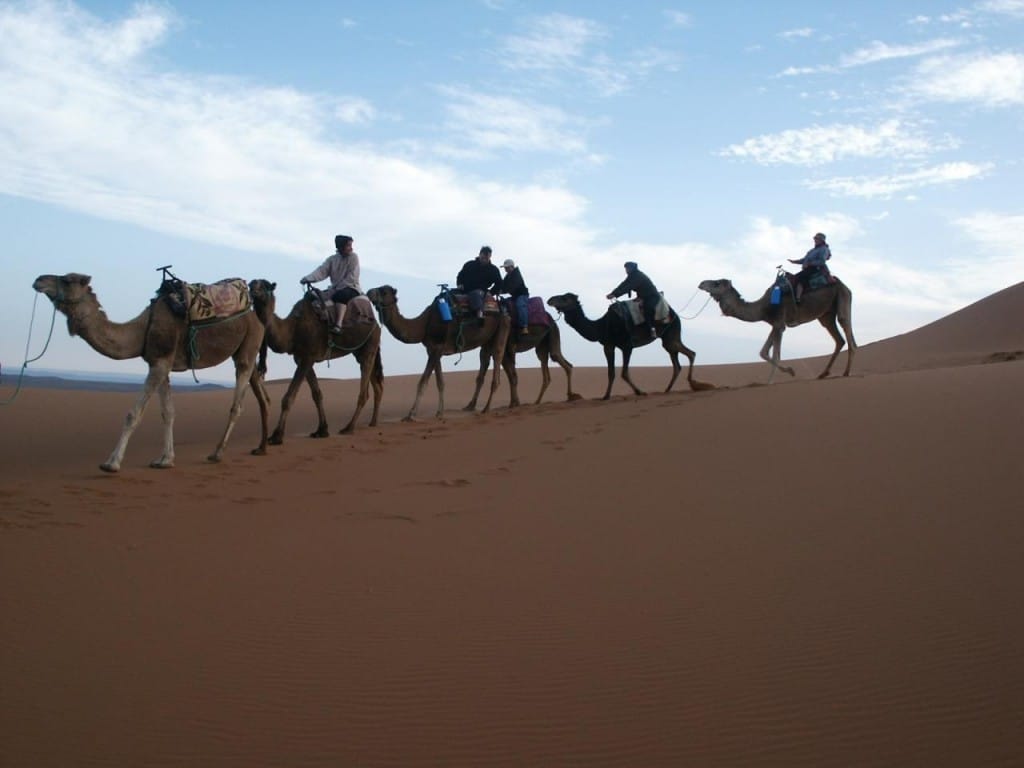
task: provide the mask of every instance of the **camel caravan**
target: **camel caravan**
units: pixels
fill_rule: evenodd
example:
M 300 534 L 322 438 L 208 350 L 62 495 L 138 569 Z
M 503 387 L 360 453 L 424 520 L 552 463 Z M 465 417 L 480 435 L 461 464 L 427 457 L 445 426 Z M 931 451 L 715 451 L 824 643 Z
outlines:
M 414 420 L 424 391 L 432 374 L 439 394 L 436 418 L 443 418 L 445 409 L 442 357 L 479 349 L 480 363 L 472 399 L 463 409 L 474 412 L 489 368 L 493 366 L 489 391 L 481 413 L 489 412 L 504 369 L 510 388 L 509 408 L 520 406 L 515 356 L 532 349 L 541 363 L 542 384 L 534 404 L 540 404 L 550 384 L 549 360 L 553 360 L 566 372 L 566 401 L 582 399 L 572 386 L 573 365 L 562 355 L 559 325 L 538 296 L 516 303 L 485 291 L 475 303 L 468 291 L 446 288 L 417 315 L 408 318 L 399 311 L 397 289 L 387 284 L 365 291 L 321 291 L 311 286 L 319 271 L 301 280 L 307 291 L 283 319 L 276 314 L 275 282 L 229 278 L 213 284 L 184 283 L 162 266 L 163 278 L 154 298 L 134 319 L 120 323 L 109 320 L 92 289 L 90 276 L 82 274 L 40 275 L 32 286 L 66 316 L 69 335 L 80 336 L 101 355 L 117 360 L 141 357 L 149 366 L 142 390 L 127 416 L 114 449 L 100 469 L 118 473 L 130 439 L 153 393 L 158 393 L 163 424 L 163 453 L 149 464 L 156 469 L 175 466 L 173 428 L 175 413 L 168 374 L 214 367 L 230 358 L 235 366 L 235 383 L 226 426 L 208 461 L 219 462 L 240 414 L 246 389 L 252 389 L 260 410 L 261 440 L 251 453 L 258 456 L 284 441 L 288 414 L 304 381 L 308 387 L 319 417 L 312 438 L 329 436 L 321 388 L 314 364 L 351 355 L 359 365 L 360 383 L 355 409 L 340 434 L 352 433 L 373 389 L 370 426 L 377 425 L 384 384 L 381 350 L 381 325 L 402 344 L 422 344 L 428 358 L 405 422 Z M 626 263 L 627 279 L 607 297 L 614 301 L 601 319 L 587 318 L 576 293 L 554 295 L 546 301 L 582 338 L 602 345 L 609 374 L 602 400 L 609 400 L 615 376 L 615 350 L 621 351 L 621 377 L 637 396 L 646 394 L 629 377 L 632 351 L 660 339 L 673 367 L 665 392 L 671 391 L 681 371 L 680 354 L 688 359 L 687 382 L 692 392 L 715 388 L 693 377 L 696 354 L 682 342 L 682 320 L 631 261 Z M 746 302 L 728 279 L 704 280 L 698 286 L 717 302 L 723 314 L 748 322 L 767 322 L 772 329 L 759 355 L 770 364 L 769 384 L 778 370 L 795 376 L 793 368 L 779 364 L 784 329 L 818 319 L 836 343 L 833 353 L 819 378 L 827 377 L 842 347 L 849 344 L 844 377 L 849 375 L 856 348 L 851 321 L 852 295 L 848 287 L 829 273 L 805 283 L 780 268 L 776 282 L 756 301 Z M 269 400 L 264 384 L 268 351 L 292 356 L 296 368 L 282 400 L 278 422 L 268 438 Z M 616 292 L 637 282 L 649 285 L 649 294 L 620 301 Z

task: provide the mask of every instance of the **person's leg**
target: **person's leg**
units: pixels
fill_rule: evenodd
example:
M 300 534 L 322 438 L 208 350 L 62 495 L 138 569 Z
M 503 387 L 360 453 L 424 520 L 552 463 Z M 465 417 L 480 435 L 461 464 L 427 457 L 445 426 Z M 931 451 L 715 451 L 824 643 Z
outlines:
M 529 323 L 528 314 L 528 296 L 524 295 L 515 297 L 515 301 L 518 325 L 522 333 L 529 333 L 528 327 Z
M 660 296 L 649 296 L 644 298 L 643 303 L 643 310 L 644 320 L 652 338 L 656 338 L 657 334 L 654 319 L 658 301 L 660 300 Z
M 333 294 L 332 299 L 334 302 L 333 312 L 334 316 L 334 330 L 340 333 L 347 308 L 347 302 L 351 299 L 359 295 L 353 288 L 347 287 L 338 290 Z

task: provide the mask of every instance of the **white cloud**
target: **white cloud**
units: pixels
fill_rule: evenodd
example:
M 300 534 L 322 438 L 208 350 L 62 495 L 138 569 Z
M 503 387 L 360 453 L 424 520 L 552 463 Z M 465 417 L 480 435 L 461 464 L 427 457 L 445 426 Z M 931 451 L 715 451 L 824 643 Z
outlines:
M 1005 14 L 1020 17 L 1024 17 L 1024 0 L 987 0 L 978 4 L 978 9 L 984 12 L 1000 14 Z
M 445 108 L 449 117 L 448 128 L 464 145 L 467 141 L 472 147 L 489 152 L 508 150 L 580 155 L 586 153 L 586 143 L 580 134 L 580 128 L 569 115 L 557 108 L 512 98 L 481 93 L 465 88 L 448 86 L 438 89 L 449 100 Z
M 802 28 L 794 29 L 784 31 L 778 34 L 778 36 L 785 39 L 804 38 L 810 38 L 814 33 L 813 28 L 806 27 Z
M 534 19 L 528 34 L 512 36 L 505 39 L 503 50 L 506 57 L 505 65 L 513 69 L 530 70 L 559 70 L 576 68 L 584 57 L 591 44 L 608 36 L 603 26 L 591 20 L 556 13 Z
M 1024 55 L 1009 53 L 995 54 L 978 54 L 953 57 L 938 57 L 927 59 L 918 65 L 910 83 L 910 89 L 926 99 L 944 102 L 972 102 L 991 107 L 1005 107 L 1024 103 Z
M 350 124 L 362 124 L 371 122 L 377 118 L 377 109 L 368 101 L 361 98 L 351 98 L 337 104 L 334 111 L 335 116 L 343 123 Z
M 959 41 L 948 39 L 938 39 L 914 45 L 891 45 L 878 41 L 851 54 L 846 54 L 840 57 L 840 65 L 845 68 L 855 67 L 892 59 L 916 57 L 959 46 Z
M 977 164 L 966 162 L 951 162 L 902 174 L 887 175 L 874 177 L 842 177 L 823 180 L 806 182 L 805 187 L 814 190 L 823 190 L 836 195 L 870 198 L 887 198 L 899 193 L 919 188 L 957 182 L 982 177 L 992 168 L 992 164 Z
M 664 14 L 668 20 L 671 26 L 680 27 L 688 27 L 692 25 L 692 18 L 689 14 L 675 10 L 665 10 Z
M 1019 259 L 1019 255 L 1024 238 L 1024 214 L 1002 214 L 991 212 L 981 212 L 957 219 L 953 222 L 981 246 L 985 252 L 992 254 L 1004 253 L 1007 258 Z
M 719 153 L 724 156 L 750 160 L 765 165 L 789 164 L 811 166 L 821 165 L 847 158 L 871 158 L 924 156 L 940 149 L 947 149 L 956 145 L 949 137 L 938 140 L 930 138 L 898 120 L 889 120 L 872 127 L 843 124 L 789 130 L 757 137 L 727 147 Z
M 324 133 L 331 122 L 372 118 L 373 107 L 356 96 L 344 103 L 287 88 L 265 89 L 244 81 L 156 71 L 140 57 L 173 24 L 153 7 L 121 24 L 107 24 L 67 3 L 39 3 L 0 7 L 0 192 L 182 237 L 235 248 L 307 258 L 322 251 L 323 223 L 339 219 L 360 222 L 365 248 L 391 254 L 387 269 L 397 274 L 424 275 L 433 268 L 420 257 L 423 241 L 456 253 L 468 242 L 500 239 L 510 250 L 550 255 L 583 254 L 589 249 L 591 233 L 582 223 L 583 199 L 557 186 L 481 183 L 444 166 L 413 163 L 370 144 L 353 144 Z M 583 153 L 583 141 L 558 110 L 541 110 L 541 118 L 521 120 L 519 146 Z M 501 144 L 512 140 L 495 124 L 480 140 Z M 508 118 L 512 105 L 491 105 Z

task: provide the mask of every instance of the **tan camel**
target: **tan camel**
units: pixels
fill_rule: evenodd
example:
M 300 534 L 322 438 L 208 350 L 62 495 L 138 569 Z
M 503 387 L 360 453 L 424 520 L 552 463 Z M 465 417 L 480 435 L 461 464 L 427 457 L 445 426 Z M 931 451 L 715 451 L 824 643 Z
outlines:
M 129 440 L 140 422 L 147 403 L 154 390 L 159 394 L 164 427 L 162 456 L 149 464 L 156 469 L 174 467 L 173 425 L 175 412 L 171 397 L 169 372 L 212 367 L 232 357 L 235 367 L 235 387 L 228 423 L 219 443 L 208 459 L 213 462 L 219 462 L 240 413 L 247 384 L 252 388 L 260 408 L 261 422 L 261 444 L 251 452 L 259 456 L 266 452 L 267 436 L 268 400 L 256 363 L 264 335 L 263 325 L 252 311 L 191 331 L 187 319 L 173 312 L 165 296 L 161 295 L 136 317 L 124 324 L 109 321 L 90 285 L 91 276 L 71 273 L 62 276 L 42 275 L 35 280 L 33 288 L 49 297 L 56 309 L 67 315 L 69 334 L 80 336 L 99 353 L 113 359 L 141 358 L 150 366 L 142 392 L 127 416 L 121 435 L 111 455 L 99 468 L 108 472 L 118 472 Z
M 277 284 L 262 279 L 250 281 L 249 286 L 255 312 L 266 327 L 266 345 L 276 353 L 291 354 L 296 364 L 296 370 L 282 400 L 279 422 L 269 439 L 270 444 L 281 444 L 284 439 L 287 416 L 303 379 L 307 382 L 318 413 L 318 427 L 309 437 L 321 438 L 329 435 L 320 385 L 314 367 L 315 363 L 353 354 L 360 366 L 360 385 L 356 408 L 348 423 L 338 434 L 351 433 L 366 402 L 371 384 L 374 392 L 374 405 L 369 426 L 376 426 L 383 389 L 383 375 L 380 354 L 381 330 L 371 315 L 372 324 L 347 324 L 342 334 L 332 334 L 326 320 L 321 317 L 314 306 L 311 291 L 296 303 L 287 318 L 281 319 L 275 315 L 276 301 L 274 294 Z M 350 305 L 349 317 L 354 319 L 355 313 Z
M 541 363 L 542 381 L 540 390 L 534 404 L 539 404 L 551 382 L 549 367 L 549 358 L 555 360 L 565 372 L 567 377 L 567 401 L 581 400 L 581 395 L 572 391 L 572 377 L 573 365 L 565 359 L 561 352 L 559 327 L 549 313 L 545 313 L 550 324 L 529 324 L 529 334 L 522 334 L 515 331 L 510 331 L 502 362 L 510 387 L 510 407 L 516 407 L 520 405 L 518 393 L 518 375 L 516 367 L 516 354 L 533 349 Z M 477 402 L 490 362 L 489 349 L 481 348 L 479 370 L 472 399 L 464 410 L 475 410 Z
M 748 322 L 767 322 L 771 327 L 771 331 L 760 352 L 760 357 L 771 364 L 768 384 L 772 381 L 777 369 L 794 376 L 793 367 L 780 365 L 781 343 L 784 329 L 817 320 L 824 326 L 835 342 L 835 348 L 824 370 L 817 378 L 822 379 L 828 376 L 835 360 L 845 344 L 849 343 L 847 362 L 843 376 L 848 376 L 857 347 L 852 330 L 852 292 L 838 279 L 832 284 L 804 293 L 800 304 L 796 304 L 791 291 L 786 292 L 780 304 L 772 305 L 770 299 L 772 287 L 758 300 L 751 302 L 744 301 L 729 279 L 703 280 L 698 288 L 708 292 L 719 305 L 723 314 Z M 845 342 L 837 327 L 837 320 L 846 335 Z
M 444 410 L 444 386 L 441 357 L 480 348 L 490 356 L 494 366 L 491 390 L 482 412 L 487 412 L 500 381 L 500 364 L 504 354 L 510 330 L 510 319 L 506 314 L 485 315 L 483 325 L 478 325 L 476 318 L 455 318 L 448 322 L 443 322 L 435 301 L 415 318 L 406 318 L 401 315 L 397 302 L 397 290 L 388 284 L 370 290 L 366 294 L 379 312 L 383 325 L 401 342 L 410 344 L 421 343 L 427 351 L 428 361 L 419 381 L 413 405 L 404 421 L 414 421 L 418 406 L 430 374 L 434 373 L 438 394 L 437 418 L 442 418 Z

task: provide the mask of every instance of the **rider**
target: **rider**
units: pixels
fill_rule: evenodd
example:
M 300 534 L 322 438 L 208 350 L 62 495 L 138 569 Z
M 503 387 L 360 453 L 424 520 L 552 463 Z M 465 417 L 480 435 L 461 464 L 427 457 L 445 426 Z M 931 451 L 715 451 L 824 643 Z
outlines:
M 457 275 L 456 282 L 458 289 L 467 293 L 471 310 L 475 311 L 479 324 L 484 324 L 483 309 L 486 292 L 499 291 L 502 282 L 502 278 L 498 268 L 491 263 L 492 249 L 486 245 L 481 247 L 477 257 L 466 262 Z
M 808 285 L 810 278 L 817 272 L 821 270 L 827 270 L 826 263 L 831 257 L 830 249 L 826 242 L 825 234 L 819 232 L 813 236 L 814 248 L 808 251 L 802 259 L 788 259 L 790 263 L 803 265 L 797 276 L 797 283 L 795 291 L 795 303 L 800 304 L 802 295 Z
M 519 324 L 519 334 L 524 335 L 529 334 L 528 305 L 529 292 L 520 270 L 512 259 L 505 259 L 502 266 L 506 273 L 500 288 L 502 293 L 509 294 L 515 303 L 517 319 Z
M 353 250 L 354 242 L 352 237 L 338 234 L 335 238 L 336 252 L 330 256 L 314 271 L 300 280 L 302 285 L 318 282 L 326 277 L 330 278 L 331 285 L 329 298 L 334 302 L 334 325 L 331 332 L 337 333 L 341 332 L 348 301 L 363 294 L 359 283 L 360 268 L 359 257 Z
M 605 297 L 609 300 L 629 292 L 635 292 L 641 301 L 645 325 L 649 330 L 652 339 L 658 337 L 654 322 L 655 311 L 660 300 L 660 293 L 648 276 L 638 269 L 637 263 L 630 261 L 625 263 L 624 267 L 627 277 Z

